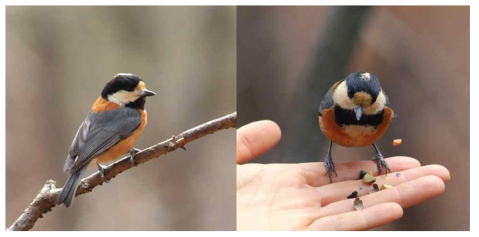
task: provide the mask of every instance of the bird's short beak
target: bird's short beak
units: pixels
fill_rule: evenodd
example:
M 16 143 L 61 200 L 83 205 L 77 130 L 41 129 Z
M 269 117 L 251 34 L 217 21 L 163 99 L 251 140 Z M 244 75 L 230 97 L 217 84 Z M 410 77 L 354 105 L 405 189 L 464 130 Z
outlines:
M 139 95 L 144 96 L 152 96 L 156 95 L 156 93 L 152 91 L 145 89 L 141 92 L 141 94 Z
M 363 109 L 362 106 L 358 106 L 358 107 L 354 109 L 355 115 L 356 115 L 356 119 L 359 121 L 361 118 L 363 113 Z

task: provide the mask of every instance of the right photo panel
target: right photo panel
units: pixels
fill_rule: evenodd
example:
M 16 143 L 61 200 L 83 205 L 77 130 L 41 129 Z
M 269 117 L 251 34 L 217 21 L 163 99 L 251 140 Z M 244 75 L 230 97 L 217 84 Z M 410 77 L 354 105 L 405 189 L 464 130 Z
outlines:
M 237 10 L 237 110 L 238 114 L 237 147 L 237 230 L 391 230 L 470 231 L 470 6 L 341 6 L 239 6 Z

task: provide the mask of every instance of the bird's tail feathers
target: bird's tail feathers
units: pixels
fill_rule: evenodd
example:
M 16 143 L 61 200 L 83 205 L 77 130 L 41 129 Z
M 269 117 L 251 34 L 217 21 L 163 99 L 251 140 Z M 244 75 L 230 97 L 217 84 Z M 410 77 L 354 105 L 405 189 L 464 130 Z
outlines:
M 58 205 L 64 204 L 66 207 L 70 207 L 73 203 L 76 192 L 78 186 L 82 176 L 88 167 L 88 165 L 85 165 L 72 174 L 70 175 L 63 188 L 59 195 L 58 195 L 56 203 Z

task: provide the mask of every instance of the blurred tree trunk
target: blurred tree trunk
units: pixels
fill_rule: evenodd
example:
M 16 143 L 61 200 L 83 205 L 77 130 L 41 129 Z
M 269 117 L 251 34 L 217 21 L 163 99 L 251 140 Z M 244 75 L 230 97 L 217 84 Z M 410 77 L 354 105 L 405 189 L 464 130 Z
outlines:
M 295 162 L 314 161 L 318 161 L 319 157 L 312 157 L 307 154 L 312 154 L 311 148 L 322 144 L 326 144 L 326 138 L 320 135 L 317 114 L 320 103 L 329 88 L 333 83 L 342 79 L 347 75 L 345 71 L 350 60 L 355 44 L 358 39 L 359 33 L 365 23 L 371 7 L 331 7 L 323 27 L 323 31 L 319 38 L 316 50 L 310 61 L 311 71 L 305 80 L 303 85 L 296 85 L 299 91 L 294 93 L 294 98 L 289 106 L 288 112 L 291 116 L 297 126 L 282 129 L 290 129 L 292 136 L 283 144 L 287 157 L 294 156 Z M 318 131 L 318 136 L 310 136 L 303 131 Z

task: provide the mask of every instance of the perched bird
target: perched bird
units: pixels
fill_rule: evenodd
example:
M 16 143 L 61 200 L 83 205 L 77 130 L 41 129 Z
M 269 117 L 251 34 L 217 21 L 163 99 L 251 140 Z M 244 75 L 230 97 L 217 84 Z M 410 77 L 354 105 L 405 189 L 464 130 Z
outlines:
M 155 93 L 146 89 L 145 84 L 137 75 L 121 73 L 114 76 L 104 87 L 99 98 L 94 103 L 90 111 L 85 120 L 81 125 L 71 145 L 63 170 L 70 175 L 57 199 L 58 206 L 63 203 L 67 207 L 72 206 L 77 188 L 83 174 L 89 166 L 96 164 L 102 175 L 103 181 L 108 182 L 104 175 L 104 167 L 99 163 L 102 162 L 116 160 L 128 152 L 131 156 L 130 161 L 136 166 L 133 158 L 137 150 L 133 146 L 141 134 L 147 122 L 147 115 L 144 109 L 146 97 L 155 95 Z
M 359 71 L 348 75 L 345 79 L 335 83 L 328 91 L 320 105 L 319 110 L 319 121 L 320 129 L 330 141 L 327 155 L 325 159 L 325 166 L 331 182 L 332 182 L 332 173 L 336 174 L 335 167 L 331 155 L 331 150 L 333 142 L 342 146 L 351 147 L 363 147 L 372 145 L 376 152 L 376 157 L 372 158 L 376 161 L 380 175 L 384 165 L 386 173 L 391 172 L 387 163 L 375 143 L 383 136 L 395 114 L 390 106 L 389 100 L 386 94 L 381 87 L 378 78 L 371 73 Z

